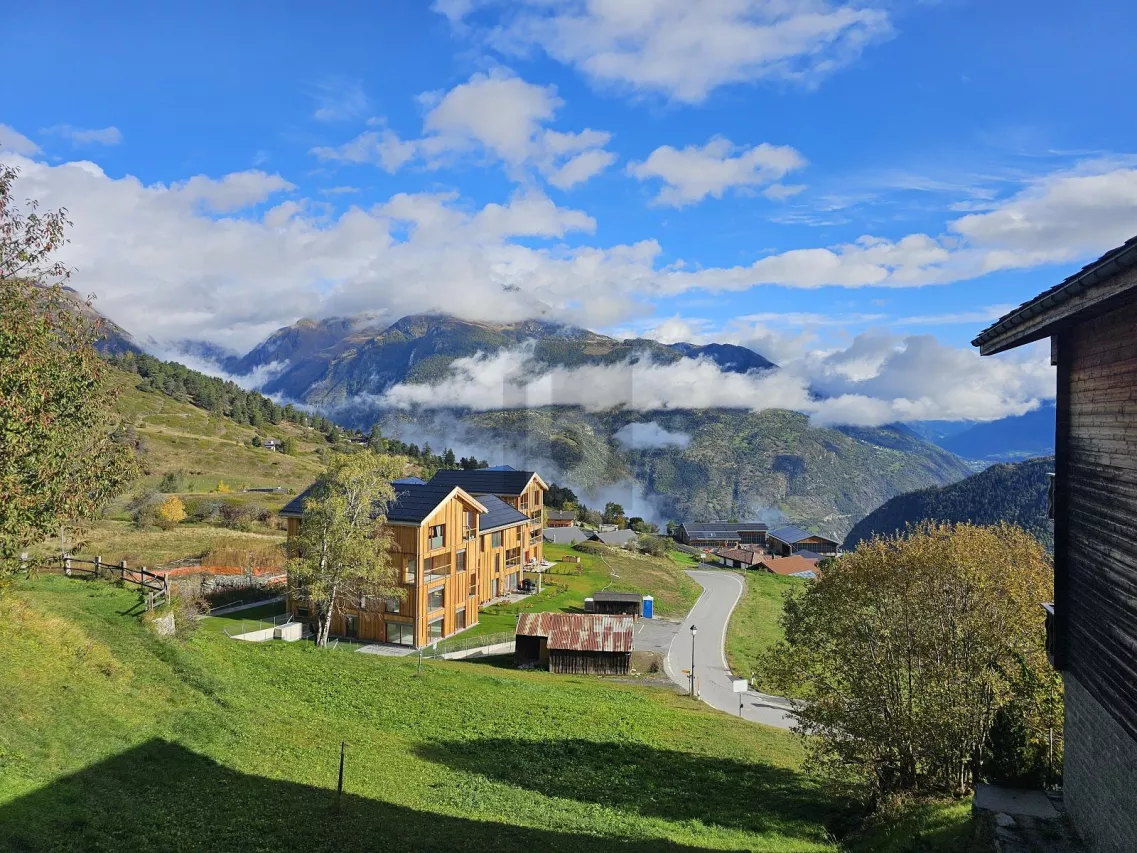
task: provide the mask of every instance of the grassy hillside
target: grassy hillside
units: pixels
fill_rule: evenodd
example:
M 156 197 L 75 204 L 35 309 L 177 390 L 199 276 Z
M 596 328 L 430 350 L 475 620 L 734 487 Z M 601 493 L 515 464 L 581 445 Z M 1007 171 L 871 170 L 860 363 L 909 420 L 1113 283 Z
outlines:
M 205 629 L 186 645 L 154 638 L 130 614 L 136 596 L 105 584 L 50 577 L 22 583 L 0 621 L 0 716 L 0 847 L 23 850 L 269 850 L 301 845 L 308 850 L 341 850 L 381 836 L 385 850 L 690 850 L 835 851 L 824 826 L 846 808 L 800 772 L 801 753 L 792 735 L 732 719 L 671 691 L 464 663 L 425 663 L 417 675 L 415 661 L 317 650 L 308 645 L 242 644 Z M 344 803 L 336 814 L 333 795 L 341 740 L 347 742 Z
M 977 474 L 945 487 L 924 489 L 896 497 L 882 505 L 853 527 L 845 541 L 845 548 L 851 548 L 874 535 L 893 535 L 903 531 L 907 525 L 929 520 L 952 522 L 968 521 L 977 524 L 995 524 L 1005 521 L 1022 527 L 1034 535 L 1050 549 L 1053 545 L 1053 536 L 1047 517 L 1048 473 L 1053 470 L 1053 458 L 1043 458 L 1016 463 L 995 465 Z
M 808 582 L 802 579 L 778 576 L 770 573 L 753 571 L 745 573 L 746 590 L 731 616 L 726 639 L 726 653 L 729 666 L 737 676 L 751 678 L 754 688 L 766 691 L 766 686 L 754 679 L 754 664 L 760 654 L 782 639 L 784 634 L 780 622 L 785 594 L 790 589 L 799 587 Z

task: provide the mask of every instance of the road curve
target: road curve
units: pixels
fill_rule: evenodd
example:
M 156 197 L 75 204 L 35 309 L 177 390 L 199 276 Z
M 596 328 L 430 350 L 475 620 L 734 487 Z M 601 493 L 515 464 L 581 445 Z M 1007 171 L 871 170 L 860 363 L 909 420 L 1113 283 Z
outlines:
M 734 573 L 723 571 L 692 571 L 686 573 L 703 587 L 703 593 L 686 617 L 670 645 L 665 663 L 668 676 L 677 684 L 686 689 L 690 687 L 689 676 L 682 670 L 690 670 L 692 663 L 692 640 L 690 630 L 692 624 L 698 628 L 694 643 L 694 667 L 697 687 L 701 699 L 716 709 L 735 715 L 739 715 L 740 695 L 742 700 L 742 716 L 748 720 L 787 729 L 796 723 L 788 703 L 784 698 L 770 696 L 751 690 L 743 694 L 735 694 L 731 688 L 734 677 L 726 663 L 725 640 L 730 616 L 745 590 L 743 579 Z

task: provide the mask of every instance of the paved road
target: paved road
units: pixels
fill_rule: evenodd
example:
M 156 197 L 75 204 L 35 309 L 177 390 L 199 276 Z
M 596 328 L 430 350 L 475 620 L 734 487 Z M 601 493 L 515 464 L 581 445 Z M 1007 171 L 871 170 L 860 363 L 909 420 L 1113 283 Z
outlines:
M 697 627 L 694 648 L 694 669 L 700 698 L 711 706 L 738 716 L 740 695 L 742 699 L 742 715 L 745 719 L 781 728 L 790 728 L 795 722 L 786 700 L 753 691 L 736 695 L 732 690 L 733 675 L 727 666 L 724 647 L 727 627 L 731 613 L 744 591 L 744 581 L 735 573 L 719 571 L 687 571 L 688 575 L 704 588 L 704 592 L 682 623 L 671 642 L 666 659 L 666 670 L 673 682 L 689 689 L 688 675 L 682 671 L 691 668 L 692 659 L 691 624 Z

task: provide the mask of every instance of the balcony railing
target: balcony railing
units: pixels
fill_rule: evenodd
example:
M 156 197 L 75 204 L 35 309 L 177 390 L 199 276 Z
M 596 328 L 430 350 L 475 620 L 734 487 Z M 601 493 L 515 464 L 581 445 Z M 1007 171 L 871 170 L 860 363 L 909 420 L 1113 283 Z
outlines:
M 476 529 L 471 527 L 472 528 L 465 528 L 463 532 L 463 541 L 469 541 L 475 539 L 477 535 Z
M 431 550 L 442 549 L 445 545 L 445 537 L 440 535 L 438 536 L 430 537 L 428 540 L 428 548 Z

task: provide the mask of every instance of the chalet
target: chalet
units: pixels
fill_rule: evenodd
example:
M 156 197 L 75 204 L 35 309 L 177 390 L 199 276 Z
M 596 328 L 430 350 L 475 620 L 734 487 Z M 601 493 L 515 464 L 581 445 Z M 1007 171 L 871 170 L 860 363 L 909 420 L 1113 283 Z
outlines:
M 494 468 L 469 470 L 441 470 L 430 480 L 432 484 L 456 486 L 477 497 L 491 495 L 495 496 L 528 518 L 528 527 L 526 535 L 520 537 L 519 541 L 509 549 L 508 561 L 519 571 L 521 566 L 536 566 L 543 563 L 543 531 L 544 495 L 549 486 L 535 472 L 517 470 L 509 466 L 498 466 Z
M 792 526 L 788 526 L 769 532 L 768 537 L 769 550 L 775 555 L 788 556 L 806 550 L 822 556 L 833 556 L 837 554 L 839 542 Z
M 812 580 L 817 578 L 819 574 L 817 567 L 818 560 L 806 558 L 800 553 L 784 557 L 761 555 L 754 568 L 783 576 L 804 578 Z
M 628 529 L 618 530 L 592 532 L 589 538 L 593 541 L 597 541 L 608 546 L 624 548 L 638 540 L 638 534 L 634 531 Z
M 695 547 L 736 547 L 742 544 L 766 545 L 768 526 L 760 522 L 718 522 L 702 523 L 684 522 L 677 531 L 675 537 L 680 543 Z
M 643 614 L 644 604 L 644 595 L 637 593 L 600 591 L 585 599 L 585 612 L 612 615 L 629 615 L 637 618 Z
M 262 446 L 264 449 L 272 451 L 281 451 L 283 444 L 281 440 L 269 438 L 263 441 Z
M 550 613 L 534 613 L 519 615 L 516 631 L 516 659 L 519 664 L 546 664 L 551 672 L 569 674 L 626 675 L 630 669 L 634 637 L 634 620 L 631 616 L 590 614 Z
M 520 584 L 525 552 L 529 541 L 530 518 L 493 494 L 477 498 L 486 506 L 486 514 L 477 520 L 480 540 L 478 559 L 479 570 L 476 578 L 471 577 L 471 595 L 475 594 L 473 584 L 476 580 L 478 603 L 486 603 L 514 591 Z
M 489 508 L 460 487 L 429 484 L 396 484 L 395 497 L 385 509 L 387 525 L 392 537 L 391 557 L 404 593 L 399 597 L 381 599 L 361 593 L 353 596 L 332 619 L 331 634 L 344 637 L 413 646 L 424 646 L 478 622 L 479 588 L 478 520 L 484 514 L 489 515 Z M 280 513 L 286 520 L 290 540 L 299 533 L 310 488 L 287 504 Z M 299 596 L 291 596 L 288 605 L 299 620 L 309 617 L 307 603 Z
M 571 510 L 555 510 L 547 509 L 545 513 L 545 528 L 560 528 L 572 526 L 575 524 L 576 513 Z
M 590 537 L 591 532 L 578 527 L 573 526 L 554 528 L 546 528 L 543 532 L 543 538 L 546 543 L 562 545 L 572 545 L 578 542 L 584 541 Z
M 1054 600 L 1047 613 L 1047 642 L 1052 664 L 1061 671 L 1065 687 L 1064 806 L 1072 825 L 1094 853 L 1137 851 L 1137 639 L 1137 462 L 1137 236 L 995 322 L 972 342 L 985 357 L 1049 338 L 1052 364 L 1057 368 L 1057 420 L 1052 512 L 1054 531 Z
M 712 553 L 729 568 L 753 569 L 763 557 L 762 553 L 751 549 L 735 548 L 725 548 L 716 550 Z

